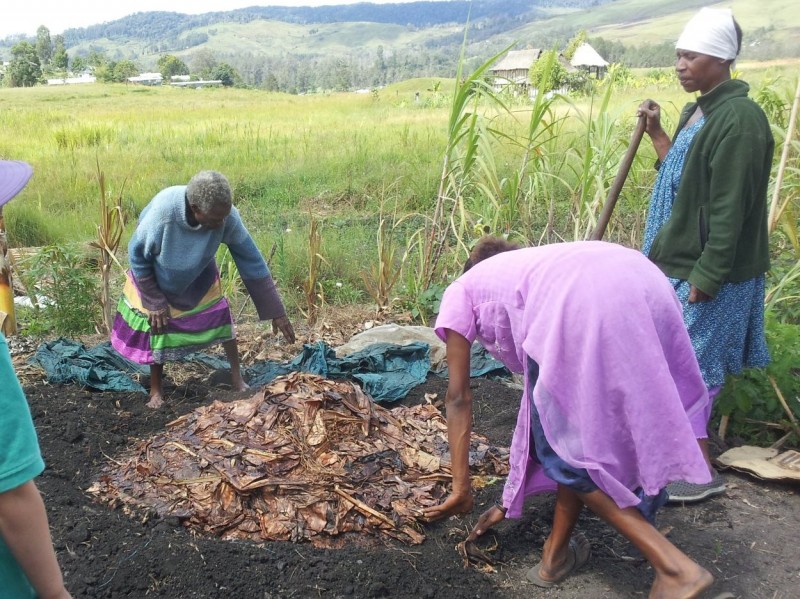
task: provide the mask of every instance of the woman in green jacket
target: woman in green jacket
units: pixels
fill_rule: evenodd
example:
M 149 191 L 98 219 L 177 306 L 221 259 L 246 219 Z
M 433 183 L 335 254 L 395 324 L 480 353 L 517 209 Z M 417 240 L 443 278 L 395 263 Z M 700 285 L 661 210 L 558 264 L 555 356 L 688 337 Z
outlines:
M 671 140 L 660 124 L 660 105 L 648 99 L 638 109 L 647 118 L 647 131 L 658 154 L 658 173 L 649 208 L 642 250 L 670 279 L 682 303 L 684 317 L 710 397 L 707 409 L 692 424 L 713 476 L 711 484 L 699 485 L 678 481 L 667 487 L 671 502 L 698 501 L 725 491 L 724 480 L 713 471 L 708 453 L 707 428 L 713 401 L 729 373 L 738 373 L 745 367 L 765 367 L 770 360 L 764 333 L 765 274 L 769 267 L 766 193 L 775 144 L 765 114 L 748 96 L 749 86 L 744 81 L 731 79 L 731 69 L 741 46 L 742 31 L 729 9 L 703 8 L 687 25 L 676 44 L 676 72 L 684 91 L 701 94 L 682 110 L 676 133 Z

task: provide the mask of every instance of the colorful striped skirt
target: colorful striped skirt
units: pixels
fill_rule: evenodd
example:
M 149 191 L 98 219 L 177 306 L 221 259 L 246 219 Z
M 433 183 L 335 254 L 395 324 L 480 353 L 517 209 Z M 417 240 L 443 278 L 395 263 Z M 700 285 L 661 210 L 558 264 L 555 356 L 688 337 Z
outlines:
M 181 359 L 195 351 L 233 339 L 235 335 L 230 305 L 222 293 L 218 278 L 195 308 L 185 311 L 170 307 L 170 319 L 166 328 L 162 333 L 152 333 L 148 318 L 148 311 L 143 307 L 138 289 L 129 272 L 111 331 L 111 345 L 123 356 L 139 364 L 160 364 Z

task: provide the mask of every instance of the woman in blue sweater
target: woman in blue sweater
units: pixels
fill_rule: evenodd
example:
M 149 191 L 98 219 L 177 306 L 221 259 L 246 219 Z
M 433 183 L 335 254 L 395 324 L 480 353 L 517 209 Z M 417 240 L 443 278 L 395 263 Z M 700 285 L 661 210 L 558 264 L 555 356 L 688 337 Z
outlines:
M 289 343 L 295 342 L 295 334 L 265 261 L 232 203 L 231 186 L 223 175 L 214 171 L 203 171 L 194 176 L 187 185 L 169 187 L 158 193 L 141 213 L 137 227 L 128 245 L 130 271 L 111 333 L 111 344 L 125 357 L 151 367 L 151 383 L 149 407 L 158 408 L 163 402 L 162 379 L 163 363 L 179 359 L 199 349 L 221 343 L 231 366 L 232 386 L 237 390 L 248 389 L 241 374 L 233 320 L 229 303 L 222 293 L 215 257 L 220 244 L 226 244 L 262 320 L 272 320 L 274 332 L 280 331 Z
M 650 203 L 642 250 L 669 277 L 683 305 L 683 314 L 709 395 L 708 405 L 692 424 L 712 474 L 711 484 L 699 485 L 678 481 L 667 486 L 670 501 L 697 501 L 725 491 L 724 480 L 711 469 L 706 432 L 714 398 L 719 392 L 727 375 L 739 373 L 744 367 L 763 367 L 770 361 L 764 333 L 765 272 L 769 269 L 769 257 L 766 195 L 775 144 L 765 114 L 748 96 L 749 86 L 743 81 L 731 78 L 731 68 L 741 48 L 742 32 L 729 9 L 703 8 L 687 25 L 676 44 L 676 72 L 684 91 L 701 94 L 682 110 L 676 134 L 671 140 L 661 126 L 659 105 L 647 99 L 638 110 L 647 117 L 647 131 L 657 152 L 659 171 Z

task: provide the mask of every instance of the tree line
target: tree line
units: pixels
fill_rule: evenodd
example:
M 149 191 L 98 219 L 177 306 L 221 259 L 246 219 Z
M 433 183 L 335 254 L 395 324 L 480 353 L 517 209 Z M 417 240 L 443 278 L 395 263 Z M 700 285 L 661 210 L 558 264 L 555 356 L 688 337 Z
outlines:
M 332 90 L 339 91 L 378 87 L 413 78 L 450 78 L 456 72 L 463 35 L 447 44 L 441 43 L 389 50 L 380 45 L 370 53 L 355 49 L 347 54 L 332 56 L 286 54 L 279 56 L 265 56 L 255 52 L 241 53 L 215 52 L 205 47 L 196 48 L 180 57 L 170 51 L 167 43 L 151 48 L 158 56 L 156 67 L 166 81 L 173 75 L 190 75 L 193 79 L 220 80 L 226 86 L 243 86 L 290 93 L 307 93 Z M 12 48 L 10 64 L 0 77 L 4 86 L 31 87 L 48 79 L 90 73 L 102 82 L 122 82 L 153 67 L 145 67 L 138 61 L 122 57 L 120 51 L 113 57 L 95 48 L 84 54 L 69 53 L 64 35 L 51 36 L 47 27 L 39 26 L 35 39 L 18 41 Z M 654 68 L 674 65 L 674 44 L 670 42 L 632 46 L 594 36 L 587 40 L 608 62 L 630 68 L 643 67 Z M 501 49 L 502 40 L 495 37 L 498 22 L 476 31 L 469 44 L 465 68 L 479 65 Z M 530 41 L 528 45 L 557 51 L 575 42 L 574 32 L 549 30 L 538 34 L 538 39 Z M 770 32 L 764 31 L 743 48 L 742 58 L 761 58 L 764 51 L 774 51 L 774 46 L 757 42 Z M 581 82 L 568 81 L 569 77 L 562 72 L 564 83 L 574 87 Z M 793 51 L 800 54 L 800 47 Z
M 35 43 L 25 40 L 16 43 L 11 50 L 11 59 L 8 66 L 0 76 L 2 84 L 9 87 L 29 87 L 43 83 L 48 79 L 90 74 L 101 82 L 125 82 L 143 72 L 138 64 L 129 59 L 117 60 L 110 59 L 105 52 L 93 50 L 86 55 L 68 55 L 62 35 L 51 36 L 48 27 L 40 26 L 37 31 Z M 157 67 L 165 81 L 176 75 L 194 75 L 194 79 L 219 80 L 225 87 L 241 84 L 242 80 L 237 70 L 229 64 L 215 59 L 212 53 L 199 54 L 194 72 L 181 58 L 167 53 L 158 58 Z

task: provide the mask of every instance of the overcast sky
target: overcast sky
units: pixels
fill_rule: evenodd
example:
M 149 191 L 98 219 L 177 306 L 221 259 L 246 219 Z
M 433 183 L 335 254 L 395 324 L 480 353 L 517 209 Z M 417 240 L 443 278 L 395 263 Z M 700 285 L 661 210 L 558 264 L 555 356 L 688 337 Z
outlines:
M 214 11 L 222 11 L 257 5 L 264 6 L 313 6 L 355 4 L 357 0 L 272 0 L 268 1 L 248 0 L 21 0 L 19 4 L 12 0 L 5 0 L 5 6 L 0 17 L 0 39 L 11 34 L 21 33 L 33 36 L 40 25 L 45 25 L 52 35 L 62 33 L 65 29 L 92 25 L 110 21 L 138 12 L 163 11 L 197 14 Z M 409 2 L 414 0 L 368 0 L 369 2 L 379 4 Z

